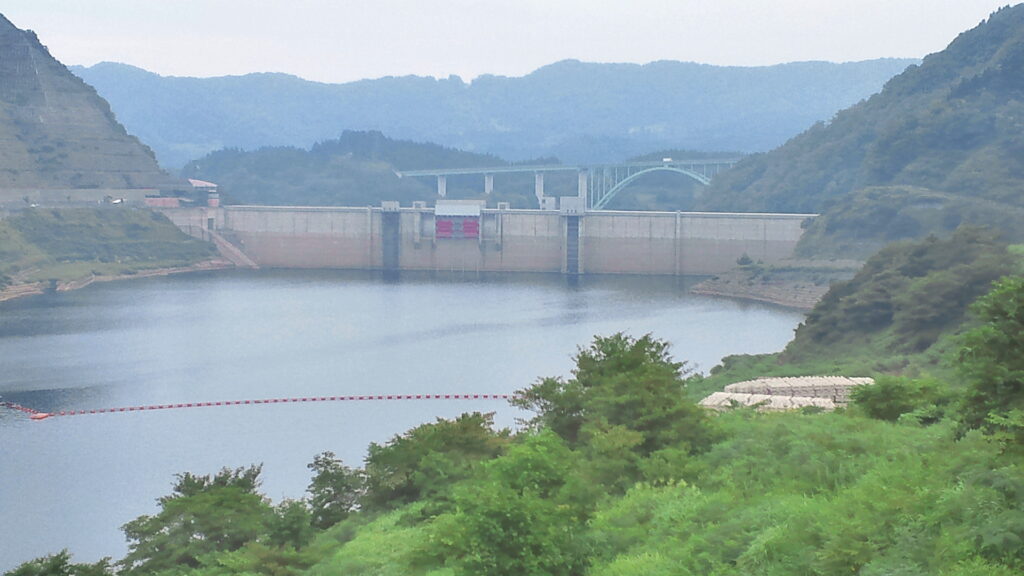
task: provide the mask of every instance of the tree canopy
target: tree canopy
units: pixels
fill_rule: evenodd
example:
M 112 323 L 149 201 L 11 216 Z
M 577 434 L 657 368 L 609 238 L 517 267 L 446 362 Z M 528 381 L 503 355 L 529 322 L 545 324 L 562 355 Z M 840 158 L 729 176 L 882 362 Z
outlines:
M 265 533 L 266 523 L 272 512 L 271 506 L 258 491 L 261 466 L 252 466 L 247 468 L 225 469 L 213 475 L 196 476 L 190 473 L 179 474 L 170 496 L 159 498 L 160 512 L 153 516 L 142 516 L 126 524 L 123 529 L 129 544 L 129 552 L 120 563 L 126 574 L 151 574 L 182 567 L 198 568 L 203 556 L 211 553 L 234 551 Z
M 685 393 L 687 370 L 685 362 L 675 362 L 669 352 L 669 343 L 647 335 L 637 338 L 620 333 L 605 337 L 596 337 L 588 347 L 578 350 L 572 379 L 549 377 L 517 393 L 511 403 L 536 414 L 528 423 L 533 429 L 551 430 L 571 446 L 591 453 L 592 479 L 604 485 L 623 489 L 642 475 L 640 461 L 654 455 L 676 458 L 670 454 L 695 454 L 706 450 L 716 438 L 714 427 L 705 414 Z
M 1018 450 L 1024 449 L 1024 277 L 1016 276 L 1002 279 L 992 291 L 979 300 L 972 308 L 982 324 L 964 335 L 962 348 L 959 355 L 961 371 L 968 384 L 962 419 L 963 426 L 970 428 L 981 428 L 991 433 L 999 433 Z

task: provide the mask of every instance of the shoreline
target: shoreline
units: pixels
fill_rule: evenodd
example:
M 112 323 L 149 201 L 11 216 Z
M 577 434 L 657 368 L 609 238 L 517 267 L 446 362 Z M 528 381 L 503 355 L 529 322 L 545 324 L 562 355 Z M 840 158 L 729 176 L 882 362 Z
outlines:
M 820 284 L 803 280 L 788 279 L 765 282 L 752 282 L 747 275 L 734 271 L 702 281 L 688 290 L 691 294 L 760 302 L 803 311 L 810 311 L 830 288 L 829 284 Z M 50 291 L 65 292 L 82 289 L 95 283 L 127 280 L 135 278 L 146 278 L 205 271 L 229 269 L 238 267 L 226 259 L 220 258 L 201 262 L 188 266 L 147 269 L 128 274 L 106 275 L 97 275 L 57 282 L 55 286 L 51 281 L 43 281 L 12 284 L 0 291 L 0 303 L 21 298 L 45 294 Z
M 829 291 L 833 282 L 847 280 L 853 277 L 862 264 L 855 261 L 834 261 L 793 260 L 779 265 L 771 266 L 753 265 L 739 266 L 725 273 L 714 276 L 695 285 L 689 292 L 695 294 L 731 298 L 766 303 L 809 312 Z
M 712 279 L 701 282 L 690 290 L 691 294 L 728 298 L 765 303 L 807 312 L 812 310 L 817 303 L 828 292 L 829 286 L 817 286 L 798 283 L 787 283 L 766 287 L 740 286 L 716 279 Z
M 43 281 L 13 284 L 0 291 L 0 303 L 20 298 L 44 294 L 49 291 L 64 292 L 81 289 L 98 282 L 108 282 L 139 278 L 145 278 L 165 276 L 176 274 L 235 268 L 233 264 L 227 260 L 218 258 L 204 261 L 188 266 L 157 268 L 140 270 L 131 274 L 103 275 L 96 275 L 70 280 L 57 282 L 55 286 L 51 281 Z

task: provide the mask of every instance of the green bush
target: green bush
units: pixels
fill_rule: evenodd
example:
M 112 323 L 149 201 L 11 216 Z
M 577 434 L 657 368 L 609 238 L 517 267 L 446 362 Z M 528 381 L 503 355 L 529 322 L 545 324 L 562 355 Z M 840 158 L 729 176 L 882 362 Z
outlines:
M 933 423 L 942 417 L 953 400 L 952 393 L 946 390 L 946 386 L 939 381 L 927 379 L 915 380 L 890 376 L 877 377 L 873 385 L 859 386 L 852 391 L 851 396 L 854 406 L 864 411 L 869 417 L 881 420 L 895 421 L 908 414 L 914 414 L 917 421 L 924 424 Z

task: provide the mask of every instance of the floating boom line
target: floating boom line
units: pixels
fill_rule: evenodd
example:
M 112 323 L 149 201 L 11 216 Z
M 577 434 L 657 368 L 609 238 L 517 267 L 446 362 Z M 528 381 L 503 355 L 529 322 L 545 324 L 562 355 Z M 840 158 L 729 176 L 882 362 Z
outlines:
M 379 394 L 372 395 L 323 396 L 219 401 L 146 405 L 122 407 L 57 411 L 53 412 L 43 412 L 11 402 L 0 402 L 0 406 L 27 414 L 31 420 L 38 421 L 56 417 L 151 411 L 160 410 L 256 405 L 325 402 L 436 400 L 508 400 L 512 396 L 507 394 Z

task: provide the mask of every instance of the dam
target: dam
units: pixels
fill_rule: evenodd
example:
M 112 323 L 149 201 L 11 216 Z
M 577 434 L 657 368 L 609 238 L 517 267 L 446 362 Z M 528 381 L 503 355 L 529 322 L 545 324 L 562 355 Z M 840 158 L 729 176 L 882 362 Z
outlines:
M 478 201 L 439 200 L 434 208 L 417 201 L 410 208 L 388 201 L 377 207 L 225 206 L 161 209 L 180 228 L 191 235 L 229 243 L 260 267 L 357 269 L 398 271 L 505 272 L 538 272 L 574 274 L 704 275 L 726 272 L 743 257 L 769 264 L 791 257 L 803 231 L 803 223 L 814 214 L 659 212 L 588 210 L 574 198 L 564 198 L 559 210 L 511 209 L 502 202 L 495 208 L 486 208 Z

